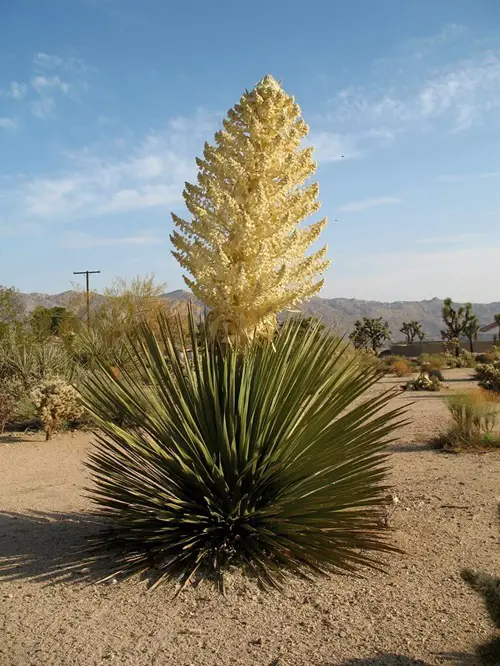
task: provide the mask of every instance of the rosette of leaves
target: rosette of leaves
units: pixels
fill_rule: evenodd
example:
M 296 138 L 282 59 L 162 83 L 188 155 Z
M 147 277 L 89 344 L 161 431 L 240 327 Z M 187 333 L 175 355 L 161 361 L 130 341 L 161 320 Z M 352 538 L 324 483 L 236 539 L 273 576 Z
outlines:
M 90 491 L 98 514 L 107 519 L 89 544 L 91 559 L 109 564 L 109 577 L 140 573 L 154 578 L 154 586 L 169 578 L 187 583 L 195 575 L 212 575 L 222 584 L 222 573 L 235 565 L 255 575 L 264 586 L 280 586 L 288 573 L 316 576 L 333 572 L 352 572 L 362 565 L 380 567 L 380 555 L 394 550 L 379 519 L 386 498 L 387 443 L 403 415 L 402 408 L 385 409 L 395 392 L 363 394 L 384 374 L 380 367 L 366 367 L 350 352 L 349 345 L 314 323 L 304 330 L 301 321 L 287 321 L 273 341 L 257 340 L 243 349 L 217 343 L 190 319 L 188 338 L 161 316 L 155 330 L 144 324 L 130 342 L 130 362 L 118 373 L 104 363 L 85 380 L 84 403 L 98 425 L 97 443 L 89 462 L 94 484 Z M 108 415 L 119 411 L 126 417 L 122 425 L 112 421 Z

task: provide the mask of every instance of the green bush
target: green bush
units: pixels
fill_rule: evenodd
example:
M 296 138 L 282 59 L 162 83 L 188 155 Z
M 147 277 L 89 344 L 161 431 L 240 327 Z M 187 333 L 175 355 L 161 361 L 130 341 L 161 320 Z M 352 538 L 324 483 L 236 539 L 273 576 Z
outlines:
M 12 419 L 15 413 L 17 405 L 23 392 L 23 388 L 21 384 L 11 379 L 3 381 L 0 386 L 0 434 L 3 434 L 6 426 Z
M 403 414 L 403 408 L 385 410 L 394 392 L 386 392 L 358 400 L 383 374 L 381 367 L 368 368 L 338 339 L 314 324 L 304 331 L 297 322 L 287 321 L 274 341 L 250 343 L 246 349 L 209 342 L 190 319 L 190 338 L 177 347 L 169 324 L 162 318 L 157 336 L 145 325 L 133 343 L 134 372 L 121 368 L 119 375 L 104 363 L 85 380 L 84 402 L 99 426 L 98 444 L 89 461 L 94 483 L 93 499 L 107 523 L 89 546 L 96 559 L 106 558 L 114 576 L 145 572 L 157 577 L 156 584 L 173 577 L 187 583 L 195 573 L 215 573 L 220 582 L 227 566 L 240 566 L 258 577 L 265 586 L 281 586 L 287 573 L 317 575 L 375 565 L 377 553 L 391 550 L 380 522 L 380 508 L 387 494 L 385 443 Z M 109 411 L 125 413 L 133 429 L 109 421 Z M 150 393 L 145 397 L 144 384 L 148 383 Z M 187 347 L 193 350 L 185 363 Z
M 420 355 L 417 359 L 417 363 L 420 367 L 424 366 L 430 370 L 438 369 L 441 370 L 445 367 L 445 362 L 444 355 L 440 354 L 427 354 L 425 353 Z
M 20 430 L 25 431 L 29 429 L 32 430 L 39 430 L 43 428 L 43 424 L 39 418 L 38 411 L 33 402 L 29 391 L 26 391 L 24 388 L 19 398 L 16 402 L 14 411 L 11 416 L 8 422 L 9 428 L 15 430 Z

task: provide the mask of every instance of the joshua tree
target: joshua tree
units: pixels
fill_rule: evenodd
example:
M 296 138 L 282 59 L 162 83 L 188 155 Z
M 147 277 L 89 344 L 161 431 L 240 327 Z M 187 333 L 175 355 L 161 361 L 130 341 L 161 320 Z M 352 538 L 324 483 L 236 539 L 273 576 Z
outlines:
M 391 339 L 390 329 L 387 321 L 383 321 L 382 317 L 376 318 L 371 318 L 363 317 L 362 320 L 356 320 L 354 329 L 349 336 L 351 340 L 356 348 L 370 348 L 377 353 L 384 343 L 386 341 Z
M 197 185 L 186 183 L 184 198 L 192 219 L 186 222 L 173 213 L 173 220 L 178 230 L 171 235 L 175 257 L 193 278 L 183 277 L 196 297 L 201 299 L 209 308 L 209 331 L 225 339 L 240 337 L 250 339 L 256 335 L 271 338 L 277 329 L 276 313 L 294 306 L 318 292 L 324 283 L 319 276 L 327 269 L 326 246 L 309 256 L 304 254 L 318 238 L 326 223 L 326 218 L 301 229 L 300 222 L 319 209 L 317 184 L 303 185 L 315 171 L 311 148 L 299 149 L 300 142 L 308 134 L 308 127 L 300 116 L 300 108 L 272 76 L 267 76 L 251 91 L 245 93 L 223 122 L 223 129 L 215 134 L 215 145 L 205 144 L 204 158 L 197 160 L 199 171 Z
M 418 321 L 414 320 L 408 322 L 403 322 L 402 327 L 398 330 L 404 334 L 406 338 L 407 344 L 412 344 L 417 336 L 421 343 L 425 336 L 422 326 Z
M 499 332 L 497 338 L 498 341 L 500 341 L 500 313 L 499 313 L 494 316 L 494 320 L 495 322 L 498 326 Z
M 458 357 L 460 354 L 460 346 L 459 341 L 461 336 L 468 337 L 472 350 L 472 345 L 471 338 L 476 340 L 479 324 L 474 338 L 475 321 L 478 319 L 472 312 L 472 305 L 468 303 L 455 308 L 453 305 L 452 299 L 448 297 L 444 301 L 442 311 L 442 317 L 446 328 L 441 330 L 441 335 L 442 339 L 453 345 L 454 354 Z M 471 337 L 467 334 L 471 332 Z
M 78 327 L 78 320 L 75 314 L 63 307 L 58 306 L 51 308 L 46 308 L 42 306 L 37 306 L 30 315 L 29 320 L 30 327 L 33 333 L 38 340 L 43 340 L 51 336 L 60 336 L 74 332 Z
M 471 305 L 467 303 L 466 310 L 466 320 L 464 324 L 463 333 L 469 342 L 469 348 L 471 353 L 474 351 L 473 346 L 473 342 L 477 339 L 480 328 L 480 324 L 477 316 L 473 314 L 470 310 Z

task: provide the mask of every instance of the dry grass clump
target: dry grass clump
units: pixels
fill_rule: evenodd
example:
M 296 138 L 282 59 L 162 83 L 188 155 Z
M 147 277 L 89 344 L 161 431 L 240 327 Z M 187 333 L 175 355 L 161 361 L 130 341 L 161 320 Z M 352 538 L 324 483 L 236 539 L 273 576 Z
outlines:
M 413 374 L 414 370 L 413 365 L 410 360 L 401 356 L 394 355 L 396 356 L 390 356 L 384 359 L 384 365 L 387 369 L 388 373 L 396 375 L 398 377 L 405 377 Z
M 500 408 L 500 397 L 482 389 L 478 389 L 457 394 L 449 397 L 446 402 L 453 422 L 444 435 L 439 438 L 440 445 L 444 448 L 454 450 L 483 449 L 500 447 L 500 435 L 496 429 Z

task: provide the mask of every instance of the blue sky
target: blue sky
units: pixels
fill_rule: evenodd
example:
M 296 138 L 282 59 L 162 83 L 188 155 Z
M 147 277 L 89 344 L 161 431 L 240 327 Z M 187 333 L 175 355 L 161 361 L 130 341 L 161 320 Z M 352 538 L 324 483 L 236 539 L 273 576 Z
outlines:
M 0 284 L 14 285 L 23 291 L 59 292 L 71 287 L 73 270 L 100 269 L 92 284 L 98 289 L 110 284 L 114 277 L 152 273 L 171 290 L 183 287 L 181 272 L 170 253 L 171 211 L 182 212 L 182 183 L 196 178 L 195 159 L 241 94 L 270 72 L 300 104 L 315 147 L 323 211 L 331 221 L 324 235 L 332 262 L 322 296 L 388 300 L 446 297 L 479 302 L 500 301 L 500 4 L 495 0 L 422 0 L 410 3 L 399 0 L 254 0 L 249 4 L 225 0 L 21 0 L 0 5 Z

